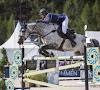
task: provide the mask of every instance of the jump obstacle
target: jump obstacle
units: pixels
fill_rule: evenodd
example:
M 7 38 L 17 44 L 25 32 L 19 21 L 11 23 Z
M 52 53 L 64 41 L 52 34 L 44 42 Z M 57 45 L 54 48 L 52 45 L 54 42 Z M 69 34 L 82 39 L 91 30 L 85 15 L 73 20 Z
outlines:
M 41 71 L 37 71 L 29 73 L 27 73 L 23 75 L 24 77 L 27 76 L 39 74 L 50 72 L 55 71 L 66 69 L 67 69 L 75 67 L 79 67 L 81 65 L 85 63 L 82 62 L 80 63 L 68 65 L 63 66 L 54 68 L 42 70 Z
M 22 61 L 22 90 L 24 90 L 24 82 L 28 82 L 42 85 L 46 86 L 53 87 L 65 90 L 65 89 L 72 90 L 72 89 L 65 87 L 57 85 L 55 85 L 47 83 L 34 80 L 26 79 L 23 78 L 26 76 L 34 75 L 44 73 L 55 71 L 56 71 L 60 70 L 65 69 L 76 67 L 78 67 L 83 64 L 84 64 L 83 62 L 75 64 L 67 65 L 59 67 L 48 69 L 43 70 L 41 71 L 37 71 L 25 74 L 24 73 L 24 62 L 28 60 L 70 60 L 71 59 L 76 60 L 76 59 L 80 60 L 80 59 L 85 61 L 85 86 L 85 90 L 88 90 L 88 70 L 86 62 L 89 61 L 90 58 L 93 58 L 91 60 L 95 58 L 96 57 L 96 60 L 93 60 L 93 62 L 98 61 L 96 56 L 93 54 L 90 53 L 90 54 L 87 53 L 88 56 L 84 55 L 85 56 L 66 56 L 52 57 L 38 57 L 27 59 L 29 58 L 24 58 L 24 49 L 22 46 L 22 55 L 21 59 L 22 57 L 21 63 Z M 91 55 L 90 57 L 89 59 L 89 55 Z M 16 56 L 19 57 L 19 56 L 20 55 Z M 13 86 L 12 84 L 11 88 Z M 93 49 L 88 49 L 91 50 Z M 18 57 L 17 59 L 19 59 Z
M 30 58 L 26 58 L 22 59 L 25 61 L 34 60 L 84 60 L 84 57 L 82 56 L 61 56 L 57 57 L 38 57 Z

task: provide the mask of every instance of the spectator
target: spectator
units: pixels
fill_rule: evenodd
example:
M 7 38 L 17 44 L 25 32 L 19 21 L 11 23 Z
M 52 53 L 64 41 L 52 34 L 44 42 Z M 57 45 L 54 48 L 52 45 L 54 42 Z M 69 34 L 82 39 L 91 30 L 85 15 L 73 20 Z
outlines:
M 66 60 L 65 60 L 63 65 L 67 65 L 67 64 Z
M 70 61 L 68 61 L 67 64 L 68 66 L 70 63 Z
M 43 64 L 43 61 L 40 61 L 40 67 L 41 69 L 41 65 Z
M 59 66 L 63 66 L 62 62 L 60 62 Z
M 44 67 L 44 63 L 42 63 L 41 66 L 41 70 L 42 70 L 46 69 Z

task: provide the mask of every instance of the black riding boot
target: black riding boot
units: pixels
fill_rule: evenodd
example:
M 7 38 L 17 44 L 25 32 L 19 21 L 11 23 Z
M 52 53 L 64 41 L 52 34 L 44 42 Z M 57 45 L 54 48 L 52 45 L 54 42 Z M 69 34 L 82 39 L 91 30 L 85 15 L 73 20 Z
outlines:
M 76 46 L 76 42 L 74 41 L 72 36 L 71 35 L 69 31 L 68 33 L 67 31 L 66 36 L 71 42 L 73 48 L 74 47 Z

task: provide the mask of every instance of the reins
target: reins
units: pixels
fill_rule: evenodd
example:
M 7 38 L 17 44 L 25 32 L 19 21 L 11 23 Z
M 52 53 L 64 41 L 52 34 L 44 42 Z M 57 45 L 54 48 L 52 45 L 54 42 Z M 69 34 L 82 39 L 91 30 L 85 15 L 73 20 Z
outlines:
M 53 30 L 45 35 L 41 37 L 43 38 L 52 33 L 56 32 L 57 30 L 53 22 L 54 29 L 56 30 Z
M 43 38 L 52 33 L 56 32 L 58 30 L 52 30 L 52 31 L 41 37 Z

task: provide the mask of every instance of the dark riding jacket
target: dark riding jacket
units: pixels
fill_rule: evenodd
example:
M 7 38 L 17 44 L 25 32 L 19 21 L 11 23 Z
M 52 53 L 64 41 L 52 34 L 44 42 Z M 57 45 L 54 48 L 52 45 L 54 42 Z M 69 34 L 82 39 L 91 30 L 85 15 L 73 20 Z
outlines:
M 49 23 L 52 22 L 50 23 L 55 23 L 59 25 L 61 25 L 64 20 L 65 20 L 66 16 L 65 14 L 59 14 L 49 13 L 45 16 L 47 17 L 43 20 L 44 19 L 40 19 L 41 22 L 45 23 Z

